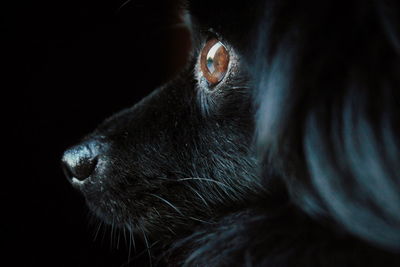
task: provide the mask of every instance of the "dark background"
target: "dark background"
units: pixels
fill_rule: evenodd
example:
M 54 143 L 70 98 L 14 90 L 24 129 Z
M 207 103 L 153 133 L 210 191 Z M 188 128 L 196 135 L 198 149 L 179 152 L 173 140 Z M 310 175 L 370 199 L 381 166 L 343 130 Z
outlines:
M 3 163 L 3 182 L 1 188 L 2 214 L 1 218 L 2 266 L 122 266 L 128 260 L 128 253 L 123 238 L 118 249 L 110 245 L 110 230 L 101 229 L 96 241 L 93 240 L 98 224 L 91 224 L 83 197 L 70 186 L 60 167 L 60 159 L 64 150 L 77 142 L 106 117 L 121 109 L 132 105 L 150 92 L 166 79 L 165 71 L 168 66 L 165 62 L 164 42 L 167 37 L 164 27 L 163 6 L 158 3 L 152 4 L 143 0 L 132 1 L 119 10 L 124 1 L 108 0 L 71 0 L 67 1 L 41 0 L 34 1 L 23 0 L 0 4 L 2 43 L 1 61 L 6 70 L 2 79 L 2 132 L 7 134 L 2 141 L 6 159 Z

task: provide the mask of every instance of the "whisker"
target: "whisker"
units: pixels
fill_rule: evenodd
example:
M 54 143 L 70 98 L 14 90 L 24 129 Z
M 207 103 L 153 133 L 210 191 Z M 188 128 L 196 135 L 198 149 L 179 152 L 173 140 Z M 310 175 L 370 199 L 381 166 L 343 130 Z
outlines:
M 98 224 L 98 226 L 94 236 L 94 241 L 96 241 L 98 235 L 101 228 L 103 224 L 103 223 L 101 220 Z
M 198 196 L 202 201 L 207 208 L 210 208 L 207 202 L 198 191 L 191 186 L 187 184 L 184 185 L 186 186 Z
M 113 241 L 114 233 L 114 218 L 111 225 L 111 231 L 110 235 L 111 233 L 110 248 L 112 249 L 114 244 L 113 243 L 114 239 Z
M 171 229 L 173 228 L 167 227 L 167 228 L 175 237 L 177 235 L 176 232 Z
M 146 233 L 144 232 L 143 228 L 141 228 L 141 232 L 142 232 L 146 247 L 150 262 L 149 261 L 150 265 L 148 266 L 152 267 L 152 258 L 150 249 Z
M 129 240 L 128 253 L 128 265 L 131 258 L 131 252 L 132 246 L 131 248 L 132 240 L 132 236 L 130 232 L 129 236 Z
M 233 189 L 229 186 L 219 181 L 214 180 L 209 178 L 193 177 L 189 177 L 185 178 L 177 179 L 177 181 L 181 181 L 196 180 L 212 182 L 224 187 L 231 190 Z
M 104 244 L 104 240 L 108 229 L 108 225 L 103 225 L 105 226 L 103 231 L 102 232 L 102 237 L 101 244 L 103 245 Z
M 174 205 L 167 200 L 157 195 L 149 193 L 148 195 L 150 195 L 157 198 L 165 203 L 171 207 L 182 216 L 183 216 L 182 212 Z
M 191 216 L 189 218 L 196 221 L 207 224 L 214 224 L 211 222 L 205 221 Z
M 195 180 L 211 182 L 217 184 L 222 187 L 226 188 L 232 191 L 233 191 L 232 187 L 222 182 L 214 180 L 215 179 L 200 177 L 186 177 L 177 179 L 173 179 L 161 177 L 160 177 L 157 179 L 164 180 L 170 182 L 177 182 Z
M 121 228 L 123 229 L 123 233 L 125 244 L 126 246 L 128 244 L 126 235 L 126 231 L 125 227 Z
M 128 253 L 128 266 L 131 261 L 132 246 L 135 253 L 136 255 L 136 246 L 133 232 L 130 226 L 127 226 L 128 234 L 129 238 Z
M 123 7 L 124 9 L 124 5 L 125 7 L 129 2 L 130 4 L 131 0 L 127 0 L 119 6 L 118 11 L 120 11 Z
M 162 217 L 158 210 L 154 207 L 152 207 L 152 208 L 158 216 L 158 217 L 162 218 Z
M 119 249 L 119 245 L 120 241 L 121 232 L 119 228 L 115 229 L 118 231 L 116 231 L 117 239 L 117 246 L 116 244 L 117 251 Z
M 135 238 L 133 232 L 131 232 L 132 239 L 132 243 L 135 254 L 136 252 L 136 245 Z

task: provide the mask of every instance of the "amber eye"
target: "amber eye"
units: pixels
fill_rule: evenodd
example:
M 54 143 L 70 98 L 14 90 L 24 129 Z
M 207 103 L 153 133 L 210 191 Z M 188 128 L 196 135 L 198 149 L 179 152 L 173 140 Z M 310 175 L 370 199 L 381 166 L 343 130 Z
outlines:
M 224 77 L 227 71 L 229 62 L 229 54 L 225 46 L 221 42 L 216 39 L 213 39 L 208 41 L 202 50 L 200 60 L 200 67 L 203 75 L 210 85 L 215 85 L 219 83 Z

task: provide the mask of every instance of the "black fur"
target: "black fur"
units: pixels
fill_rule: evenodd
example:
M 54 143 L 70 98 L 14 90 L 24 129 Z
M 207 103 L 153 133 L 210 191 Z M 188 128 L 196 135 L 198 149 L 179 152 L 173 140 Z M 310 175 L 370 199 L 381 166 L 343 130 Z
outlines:
M 400 5 L 395 1 L 278 1 L 204 1 L 189 1 L 187 7 L 193 22 L 191 30 L 193 49 L 188 63 L 178 76 L 133 107 L 111 117 L 84 140 L 102 148 L 97 167 L 87 184 L 79 186 L 92 210 L 103 220 L 159 242 L 164 252 L 154 256 L 159 264 L 203 266 L 400 266 L 400 180 L 397 168 L 400 164 L 399 130 L 400 44 Z M 210 95 L 195 75 L 199 52 L 210 35 L 219 38 L 238 59 L 227 78 Z

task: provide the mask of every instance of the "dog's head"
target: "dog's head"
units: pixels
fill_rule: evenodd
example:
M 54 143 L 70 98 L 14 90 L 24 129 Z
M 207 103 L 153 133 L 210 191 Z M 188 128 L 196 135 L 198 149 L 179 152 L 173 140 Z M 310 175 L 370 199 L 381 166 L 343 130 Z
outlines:
M 269 186 L 275 179 L 284 182 L 284 190 L 272 193 L 279 194 L 287 190 L 292 201 L 312 217 L 328 219 L 352 233 L 377 244 L 398 249 L 400 243 L 399 226 L 400 219 L 398 166 L 400 157 L 399 140 L 399 54 L 400 40 L 398 3 L 394 1 L 374 1 L 365 5 L 351 0 L 345 5 L 337 1 L 247 1 L 188 1 L 192 22 L 190 38 L 192 44 L 186 65 L 177 76 L 138 104 L 108 119 L 79 145 L 67 151 L 63 158 L 67 175 L 74 186 L 83 192 L 92 210 L 105 220 L 134 228 L 143 228 L 149 232 L 172 229 L 189 221 L 204 220 L 248 202 L 261 191 L 257 174 L 258 161 L 252 146 L 253 137 L 257 135 L 257 157 L 262 160 L 263 180 Z M 253 110 L 257 111 L 255 124 Z M 178 44 L 173 51 L 180 49 Z
M 64 170 L 72 185 L 83 193 L 91 210 L 108 223 L 152 234 L 158 233 L 173 234 L 177 231 L 177 227 L 190 227 L 191 224 L 210 220 L 223 212 L 236 209 L 255 198 L 261 190 L 257 176 L 257 163 L 252 146 L 254 128 L 251 84 L 246 66 L 240 59 L 240 44 L 244 42 L 237 43 L 238 35 L 233 35 L 235 43 L 229 38 L 229 34 L 222 34 L 220 24 L 209 23 L 203 24 L 194 19 L 189 31 L 192 45 L 186 65 L 175 78 L 153 92 L 139 103 L 108 118 L 92 133 L 84 138 L 82 142 L 66 151 L 63 157 Z

